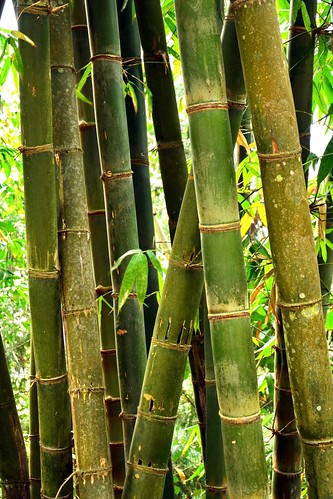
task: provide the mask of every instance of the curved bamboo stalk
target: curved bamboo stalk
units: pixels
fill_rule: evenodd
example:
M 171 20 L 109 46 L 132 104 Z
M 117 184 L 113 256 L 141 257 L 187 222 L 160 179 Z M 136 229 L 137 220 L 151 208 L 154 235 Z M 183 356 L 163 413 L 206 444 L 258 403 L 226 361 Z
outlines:
M 120 416 L 121 410 L 116 357 L 112 288 L 108 247 L 105 208 L 102 183 L 100 179 L 101 174 L 94 111 L 93 106 L 79 99 L 78 105 L 80 124 L 80 130 L 86 185 L 89 225 L 91 238 L 96 288 L 96 294 L 100 301 L 100 326 L 102 353 L 102 362 L 105 385 L 106 404 L 108 424 L 108 435 L 111 454 L 113 482 L 115 497 L 121 496 L 125 475 L 125 465 L 122 423 Z M 84 0 L 75 0 L 72 5 L 72 32 L 74 47 L 75 66 L 80 80 L 86 66 L 90 59 L 90 51 L 84 4 Z M 93 101 L 91 78 L 86 81 L 83 92 L 89 101 Z
M 200 262 L 200 246 L 197 225 L 197 214 L 194 203 L 195 199 L 193 176 L 189 178 L 172 249 L 166 279 L 164 284 L 146 369 L 138 412 L 127 468 L 123 497 L 144 497 L 148 490 L 150 496 L 156 498 L 162 497 L 174 426 L 177 415 L 177 411 L 187 356 L 190 345 L 193 325 L 202 292 L 203 278 Z
M 100 354 L 100 342 L 97 309 L 94 292 L 94 279 L 90 235 L 88 223 L 83 161 L 80 141 L 75 90 L 76 78 L 71 34 L 70 13 L 68 4 L 62 3 L 62 9 L 51 18 L 51 69 L 53 116 L 53 135 L 56 164 L 58 171 L 60 221 L 59 236 L 60 259 L 62 274 L 63 312 L 65 321 L 69 379 L 69 390 L 71 399 L 76 459 L 76 474 L 81 498 L 100 498 L 113 497 L 111 465 L 106 428 L 104 397 L 104 387 Z
M 161 7 L 159 0 L 135 0 L 135 7 L 143 52 L 147 83 L 152 99 L 152 110 L 154 126 L 167 211 L 169 219 L 169 225 L 171 240 L 173 239 L 187 180 L 187 166 L 182 139 L 173 80 L 169 59 Z
M 58 264 L 56 175 L 53 157 L 52 132 L 52 115 L 49 58 L 49 2 L 35 3 L 29 0 L 18 3 L 18 21 L 19 29 L 35 42 L 35 48 L 24 41 L 20 41 L 20 48 L 24 69 L 24 74 L 20 82 L 22 142 L 26 217 L 27 252 L 29 279 L 29 289 L 32 331 L 36 369 L 36 378 L 38 398 L 41 474 L 41 493 L 54 498 L 60 487 L 67 481 L 61 492 L 71 495 L 72 481 L 68 479 L 72 472 L 71 425 L 69 400 L 60 308 L 60 284 Z
M 223 435 L 229 497 L 268 497 L 267 481 L 259 402 L 257 390 L 257 380 L 249 315 L 246 279 L 242 249 L 231 136 L 228 115 L 227 97 L 224 85 L 224 75 L 219 37 L 217 12 L 214 3 L 200 0 L 193 9 L 190 1 L 175 1 L 178 32 L 181 52 L 194 167 L 207 299 L 208 313 L 210 324 L 216 381 Z
M 1 443 L 0 450 L 0 485 L 3 499 L 30 499 L 29 486 L 29 479 L 28 464 L 24 440 L 15 402 L 2 339 L 0 334 L 0 434 L 0 439 Z
M 261 168 L 269 232 L 284 326 L 289 373 L 297 425 L 302 441 L 310 499 L 315 497 L 332 498 L 333 442 L 333 407 L 331 402 L 333 383 L 328 355 L 321 303 L 320 282 L 301 160 L 297 124 L 286 63 L 282 49 L 275 3 L 271 0 L 265 2 L 237 0 L 233 3 L 236 19 L 237 31 L 252 117 L 254 133 L 256 138 Z
M 133 185 L 123 89 L 123 83 L 116 2 L 112 0 L 107 4 L 86 0 L 86 8 L 93 69 L 93 89 L 98 141 L 106 206 L 110 259 L 115 260 L 131 249 L 138 248 L 137 226 Z M 112 275 L 112 282 L 115 314 L 117 356 L 125 446 L 125 456 L 128 455 L 146 362 L 146 354 L 143 312 L 134 292 L 119 312 L 118 307 L 118 294 L 128 259 Z

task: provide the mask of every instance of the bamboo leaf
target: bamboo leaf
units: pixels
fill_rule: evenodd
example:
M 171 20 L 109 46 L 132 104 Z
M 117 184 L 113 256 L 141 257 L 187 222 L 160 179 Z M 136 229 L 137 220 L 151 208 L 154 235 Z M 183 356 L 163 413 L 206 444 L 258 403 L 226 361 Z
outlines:
M 80 92 L 76 87 L 76 94 L 77 98 L 78 98 L 84 102 L 90 105 L 93 105 L 92 101 L 91 101 L 87 98 L 86 98 L 82 92 Z
M 243 216 L 241 220 L 241 235 L 243 238 L 251 226 L 253 219 L 253 217 L 251 216 L 246 212 Z
M 161 265 L 155 253 L 151 250 L 146 250 L 146 253 L 155 269 L 159 272 L 160 275 L 163 275 L 163 270 Z
M 10 57 L 7 57 L 4 64 L 1 69 L 0 78 L 0 87 L 4 84 L 6 80 L 11 66 L 12 60 Z
M 129 262 L 123 277 L 120 289 L 119 296 L 118 301 L 119 299 L 119 310 L 122 308 L 133 289 L 137 273 L 135 257 L 138 256 L 135 254 Z
M 317 177 L 317 182 L 318 186 L 321 184 L 328 175 L 332 169 L 333 163 L 333 136 L 328 143 L 324 152 L 320 165 Z
M 81 91 L 86 82 L 86 81 L 91 74 L 92 68 L 92 64 L 89 62 L 86 66 L 81 78 L 76 87 L 79 91 Z
M 333 310 L 332 310 L 327 314 L 326 319 L 326 324 L 325 326 L 327 330 L 333 330 Z
M 36 44 L 26 35 L 20 31 L 16 30 L 12 30 L 11 33 L 11 34 L 17 38 L 22 40 L 26 42 L 32 46 L 32 47 L 36 48 Z
M 136 290 L 137 296 L 140 306 L 143 306 L 147 290 L 148 282 L 148 261 L 146 256 L 143 252 L 132 256 L 132 261 L 135 260 L 136 284 Z
M 14 52 L 13 64 L 19 74 L 22 76 L 24 69 L 23 63 L 19 49 L 14 39 L 10 38 L 9 37 L 8 41 L 12 48 Z
M 292 17 L 292 21 L 294 24 L 297 16 L 297 14 L 298 12 L 301 7 L 301 0 L 295 0 L 293 4 Z
M 306 5 L 303 0 L 301 3 L 301 11 L 303 19 L 304 25 L 307 31 L 311 34 L 312 30 L 311 26 L 311 22 L 307 9 Z
M 240 146 L 244 147 L 246 151 L 246 153 L 249 157 L 251 154 L 251 150 L 249 146 L 246 138 L 241 130 L 239 130 L 237 138 L 237 144 Z
M 112 271 L 117 269 L 120 265 L 123 260 L 128 256 L 135 255 L 133 254 L 141 253 L 141 249 L 134 249 L 127 251 L 127 252 L 120 256 L 112 267 L 111 269 Z

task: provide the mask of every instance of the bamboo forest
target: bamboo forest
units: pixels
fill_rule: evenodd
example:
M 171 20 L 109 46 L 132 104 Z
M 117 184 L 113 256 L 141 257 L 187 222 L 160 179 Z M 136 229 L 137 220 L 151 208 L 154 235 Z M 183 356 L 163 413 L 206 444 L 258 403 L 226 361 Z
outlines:
M 4 499 L 103 499 L 110 498 L 139 499 L 218 498 L 241 499 L 333 499 L 333 168 L 333 2 L 323 0 L 153 0 L 0 0 L 0 320 L 0 497 Z M 1 27 L 8 6 L 15 12 L 15 29 Z

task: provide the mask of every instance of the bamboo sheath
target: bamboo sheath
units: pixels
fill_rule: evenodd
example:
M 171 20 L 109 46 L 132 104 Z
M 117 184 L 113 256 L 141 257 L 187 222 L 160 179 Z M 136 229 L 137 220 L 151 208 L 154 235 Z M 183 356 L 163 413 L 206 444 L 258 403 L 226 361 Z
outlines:
M 61 487 L 62 494 L 70 497 L 72 493 L 72 482 L 69 478 L 72 472 L 71 426 L 70 411 L 60 309 L 60 284 L 58 262 L 56 173 L 53 157 L 50 75 L 49 32 L 49 2 L 32 3 L 23 1 L 18 3 L 17 9 L 19 29 L 34 41 L 36 48 L 25 42 L 20 42 L 20 51 L 25 71 L 20 83 L 22 143 L 25 198 L 28 270 L 29 276 L 29 291 L 34 354 L 36 365 L 36 377 L 32 382 L 37 384 L 39 420 L 39 437 L 41 468 L 41 489 L 39 493 L 49 497 L 55 497 Z
M 94 107 L 78 98 L 78 105 L 81 141 L 83 152 L 83 160 L 85 173 L 89 224 L 93 256 L 96 290 L 96 294 L 100 301 L 100 323 L 102 363 L 105 386 L 106 404 L 108 424 L 108 435 L 111 454 L 113 482 L 115 497 L 120 497 L 125 475 L 124 446 L 122 424 L 120 416 L 121 410 L 116 357 L 112 288 L 108 247 L 105 207 L 102 183 L 100 178 L 101 174 L 94 111 Z M 90 51 L 85 11 L 84 0 L 75 0 L 72 5 L 71 15 L 75 65 L 79 79 L 83 72 L 90 59 Z M 86 81 L 83 91 L 84 95 L 92 102 L 93 98 L 92 91 L 91 78 Z
M 90 235 L 87 213 L 87 204 L 84 180 L 84 170 L 78 123 L 78 116 L 75 91 L 76 77 L 71 33 L 70 14 L 68 4 L 58 2 L 61 8 L 51 19 L 51 65 L 53 120 L 53 136 L 59 188 L 59 245 L 62 276 L 63 310 L 65 325 L 69 379 L 69 389 L 71 400 L 76 460 L 76 474 L 80 498 L 106 498 L 113 497 L 111 463 L 106 428 L 104 397 L 105 392 L 100 353 L 100 342 L 97 309 L 94 290 L 94 279 Z
M 284 326 L 289 372 L 297 425 L 302 441 L 305 461 L 309 498 L 333 498 L 332 484 L 333 440 L 333 408 L 332 395 L 333 385 L 322 312 L 319 275 L 300 154 L 300 147 L 296 120 L 286 63 L 282 49 L 274 1 L 236 1 L 233 5 L 242 60 L 260 161 L 269 232 Z
M 195 6 L 186 1 L 176 1 L 176 14 L 181 53 L 190 130 L 203 258 L 208 312 L 210 323 L 217 389 L 222 425 L 229 497 L 268 497 L 267 481 L 263 441 L 262 437 L 255 365 L 248 306 L 247 290 L 241 239 L 231 137 L 228 114 L 221 49 L 219 38 L 217 11 L 214 2 L 196 2 Z
M 132 175 L 123 89 L 123 83 L 116 1 L 112 0 L 106 4 L 87 0 L 86 8 L 91 54 L 94 103 L 101 168 L 106 208 L 109 245 L 109 252 L 111 263 L 128 251 L 139 247 Z M 146 350 L 143 312 L 134 292 L 119 312 L 118 307 L 118 295 L 122 278 L 128 261 L 128 257 L 116 271 L 112 273 L 112 283 L 114 303 L 117 357 L 125 447 L 125 457 L 128 453 L 135 420 L 146 362 Z

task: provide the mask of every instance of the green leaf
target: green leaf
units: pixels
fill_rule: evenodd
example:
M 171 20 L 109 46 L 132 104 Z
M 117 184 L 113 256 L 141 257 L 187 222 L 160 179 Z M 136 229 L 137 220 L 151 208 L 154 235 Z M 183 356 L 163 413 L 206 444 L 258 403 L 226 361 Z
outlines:
M 129 262 L 123 277 L 120 289 L 118 301 L 119 310 L 122 308 L 133 289 L 136 277 L 136 264 L 134 259 L 136 255 L 135 254 Z
M 293 4 L 292 17 L 292 21 L 294 24 L 299 10 L 301 7 L 301 0 L 295 0 Z
M 159 272 L 159 274 L 163 275 L 163 270 L 161 265 L 155 253 L 151 250 L 146 250 L 146 253 L 155 269 Z
M 85 97 L 83 93 L 78 90 L 78 88 L 76 88 L 76 94 L 77 98 L 78 98 L 84 102 L 90 105 L 93 105 L 92 101 L 91 101 L 86 97 Z
M 92 70 L 92 65 L 90 61 L 89 63 L 81 69 L 85 69 L 80 79 L 80 80 L 76 86 L 76 88 L 80 91 L 81 91 L 86 82 L 86 81 L 91 74 Z
M 135 260 L 134 264 L 136 273 L 136 290 L 137 296 L 140 306 L 144 306 L 143 305 L 146 295 L 148 284 L 148 261 L 146 256 L 143 252 L 132 256 L 132 261 Z
M 328 143 L 325 150 L 323 155 L 321 161 L 317 177 L 317 182 L 318 186 L 322 183 L 329 174 L 331 172 L 333 164 L 333 136 Z
M 12 61 L 11 57 L 7 57 L 1 69 L 0 76 L 0 88 L 4 84 L 7 78 L 12 62 Z
M 123 260 L 128 256 L 143 252 L 140 250 L 142 249 L 134 249 L 128 251 L 119 257 L 112 268 L 111 269 L 112 271 L 117 269 L 120 265 Z
M 14 52 L 13 65 L 21 77 L 25 69 L 24 68 L 23 63 L 19 50 L 16 40 L 9 38 L 9 43 L 11 46 Z
M 301 3 L 301 11 L 303 19 L 304 25 L 306 29 L 310 34 L 312 33 L 311 22 L 307 9 L 306 5 L 303 0 Z
M 11 34 L 17 38 L 22 40 L 26 42 L 32 46 L 32 47 L 36 48 L 36 45 L 30 38 L 20 31 L 14 30 L 13 31 L 12 29 Z
M 323 260 L 326 264 L 327 258 L 327 250 L 325 242 L 326 241 L 320 240 L 320 249 L 321 255 L 323 259 Z
M 329 311 L 326 317 L 326 322 L 325 326 L 327 330 L 333 330 L 333 310 Z

